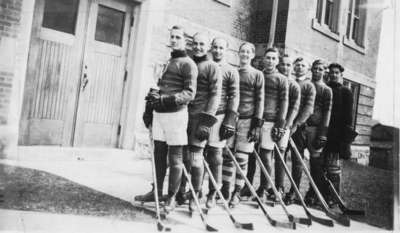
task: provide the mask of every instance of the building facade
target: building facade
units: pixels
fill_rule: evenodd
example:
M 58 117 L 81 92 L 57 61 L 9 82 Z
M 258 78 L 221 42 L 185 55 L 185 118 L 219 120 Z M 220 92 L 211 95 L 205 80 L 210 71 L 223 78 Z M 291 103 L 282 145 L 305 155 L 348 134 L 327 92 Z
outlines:
M 133 149 L 144 129 L 140 116 L 144 107 L 144 97 L 149 87 L 154 84 L 169 56 L 168 39 L 170 27 L 176 24 L 186 27 L 189 44 L 193 33 L 201 31 L 213 36 L 225 37 L 229 42 L 229 62 L 237 66 L 237 49 L 242 42 L 249 41 L 257 44 L 257 54 L 262 54 L 265 48 L 272 45 L 293 56 L 304 56 L 309 59 L 322 58 L 328 61 L 342 63 L 346 69 L 345 76 L 348 85 L 352 87 L 356 98 L 355 127 L 360 134 L 354 145 L 355 159 L 364 159 L 368 154 L 370 123 L 374 98 L 375 74 L 381 23 L 380 7 L 370 7 L 367 0 L 306 0 L 302 1 L 276 0 L 245 0 L 241 1 L 225 0 L 87 0 L 0 0 L 0 49 L 5 56 L 0 57 L 0 114 L 4 151 L 16 144 L 23 145 L 88 146 Z

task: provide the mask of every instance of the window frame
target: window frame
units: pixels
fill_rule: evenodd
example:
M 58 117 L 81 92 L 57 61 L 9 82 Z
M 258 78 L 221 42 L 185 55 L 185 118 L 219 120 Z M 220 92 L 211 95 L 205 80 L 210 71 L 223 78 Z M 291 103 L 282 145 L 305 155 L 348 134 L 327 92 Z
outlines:
M 347 10 L 346 18 L 347 16 L 346 23 L 346 32 L 344 36 L 343 37 L 343 44 L 348 47 L 362 54 L 365 54 L 366 44 L 366 26 L 367 22 L 366 9 L 363 9 L 359 7 L 359 15 L 356 15 L 355 11 L 356 7 L 356 0 L 347 0 L 350 2 L 349 9 L 350 7 L 352 8 Z M 354 28 L 354 19 L 357 17 L 360 23 L 359 24 L 359 30 L 361 31 L 362 35 L 358 34 L 358 36 L 362 36 L 362 45 L 357 44 L 356 39 L 357 38 L 353 38 L 353 34 L 355 33 Z M 361 0 L 359 2 L 360 6 L 361 5 L 363 1 Z
M 312 28 L 317 31 L 318 31 L 323 34 L 334 40 L 339 42 L 340 40 L 340 32 L 339 28 L 340 18 L 340 9 L 341 1 L 343 0 L 318 0 L 317 3 L 316 13 L 313 19 L 312 20 Z M 328 24 L 325 23 L 327 1 L 331 2 L 332 4 L 332 8 L 331 17 L 328 18 Z
M 352 123 L 352 127 L 355 131 L 357 123 L 358 107 L 359 103 L 358 105 L 360 94 L 361 84 L 346 78 L 343 78 L 343 85 L 349 88 L 350 88 L 351 91 L 353 95 L 353 104 Z M 352 88 L 353 86 L 354 88 L 354 89 Z

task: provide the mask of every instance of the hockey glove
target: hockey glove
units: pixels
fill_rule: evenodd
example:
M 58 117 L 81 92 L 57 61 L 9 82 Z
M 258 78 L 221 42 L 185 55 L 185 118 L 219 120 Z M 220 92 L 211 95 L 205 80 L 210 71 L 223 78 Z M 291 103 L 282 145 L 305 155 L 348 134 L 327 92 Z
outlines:
M 340 144 L 339 153 L 339 157 L 342 159 L 346 160 L 350 159 L 352 154 L 351 149 L 351 143 L 342 143 Z
M 142 117 L 144 124 L 147 127 L 145 128 L 149 128 L 152 123 L 153 117 L 153 109 L 150 103 L 148 102 L 150 101 L 146 101 L 145 111 L 144 112 Z
M 223 121 L 219 131 L 220 139 L 221 140 L 227 139 L 231 137 L 235 134 L 236 129 L 235 128 L 238 115 L 238 113 L 231 110 L 227 110 Z
M 198 140 L 203 141 L 209 138 L 210 132 L 211 127 L 217 122 L 217 118 L 209 114 L 205 113 L 201 113 L 197 116 L 199 117 L 198 122 L 197 128 L 195 132 L 195 136 Z
M 248 138 L 248 142 L 257 142 L 259 140 L 261 132 L 260 133 L 262 125 L 263 127 L 264 120 L 256 118 L 253 118 L 251 122 L 250 131 L 249 129 Z
M 283 137 L 285 133 L 285 129 L 283 128 L 285 123 L 285 120 L 283 119 L 278 119 L 276 123 L 274 125 L 271 131 L 271 136 L 274 142 L 278 142 Z

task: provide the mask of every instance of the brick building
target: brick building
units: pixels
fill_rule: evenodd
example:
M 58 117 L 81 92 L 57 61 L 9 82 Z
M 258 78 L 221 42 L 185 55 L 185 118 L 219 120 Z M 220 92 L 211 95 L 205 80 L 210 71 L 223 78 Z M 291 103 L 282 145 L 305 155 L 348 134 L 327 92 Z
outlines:
M 5 131 L 1 131 L 4 145 L 21 145 L 93 146 L 133 149 L 143 128 L 141 117 L 145 92 L 154 81 L 169 56 L 168 41 L 168 28 L 176 24 L 184 26 L 187 30 L 188 41 L 196 31 L 203 31 L 213 36 L 220 36 L 228 39 L 230 46 L 229 61 L 236 65 L 238 45 L 244 41 L 254 42 L 257 46 L 257 54 L 261 54 L 268 45 L 273 45 L 294 56 L 304 56 L 309 59 L 322 58 L 331 62 L 336 61 L 344 64 L 346 83 L 352 88 L 356 99 L 355 126 L 360 135 L 354 144 L 355 159 L 365 159 L 369 152 L 368 148 L 375 82 L 375 72 L 381 24 L 380 8 L 369 4 L 367 0 L 306 0 L 302 1 L 276 0 L 245 0 L 239 1 L 223 0 L 83 0 L 0 0 L 0 48 L 3 54 L 0 59 L 0 121 Z

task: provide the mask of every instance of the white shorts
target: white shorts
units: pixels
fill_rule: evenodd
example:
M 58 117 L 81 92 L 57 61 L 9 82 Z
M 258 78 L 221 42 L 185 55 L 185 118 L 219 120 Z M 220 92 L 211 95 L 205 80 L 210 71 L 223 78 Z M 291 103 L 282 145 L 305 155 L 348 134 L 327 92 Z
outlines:
M 227 144 L 228 148 L 233 148 L 237 151 L 239 151 L 247 153 L 252 153 L 254 150 L 254 142 L 248 142 L 248 134 L 250 130 L 251 122 L 252 118 L 248 119 L 240 119 L 237 121 L 236 128 L 236 132 L 234 136 L 228 139 Z
M 280 150 L 286 150 L 286 148 L 287 148 L 290 136 L 290 129 L 285 129 L 285 132 L 283 136 L 279 142 L 277 144 Z
M 225 114 L 218 114 L 220 115 L 216 115 L 217 121 L 212 127 L 210 131 L 210 134 L 209 139 L 207 143 L 207 145 L 218 148 L 223 148 L 226 144 L 226 139 L 222 140 L 220 140 L 220 136 L 219 134 L 221 126 L 225 116 Z
M 273 150 L 274 148 L 274 142 L 271 136 L 271 132 L 274 125 L 274 123 L 272 122 L 264 122 L 264 123 L 261 130 L 260 146 L 262 149 L 269 150 Z
M 152 126 L 153 140 L 164 141 L 169 145 L 177 146 L 182 145 L 187 145 L 188 141 L 187 135 L 188 115 L 187 107 L 177 112 L 167 113 L 163 113 L 153 112 L 153 121 Z

